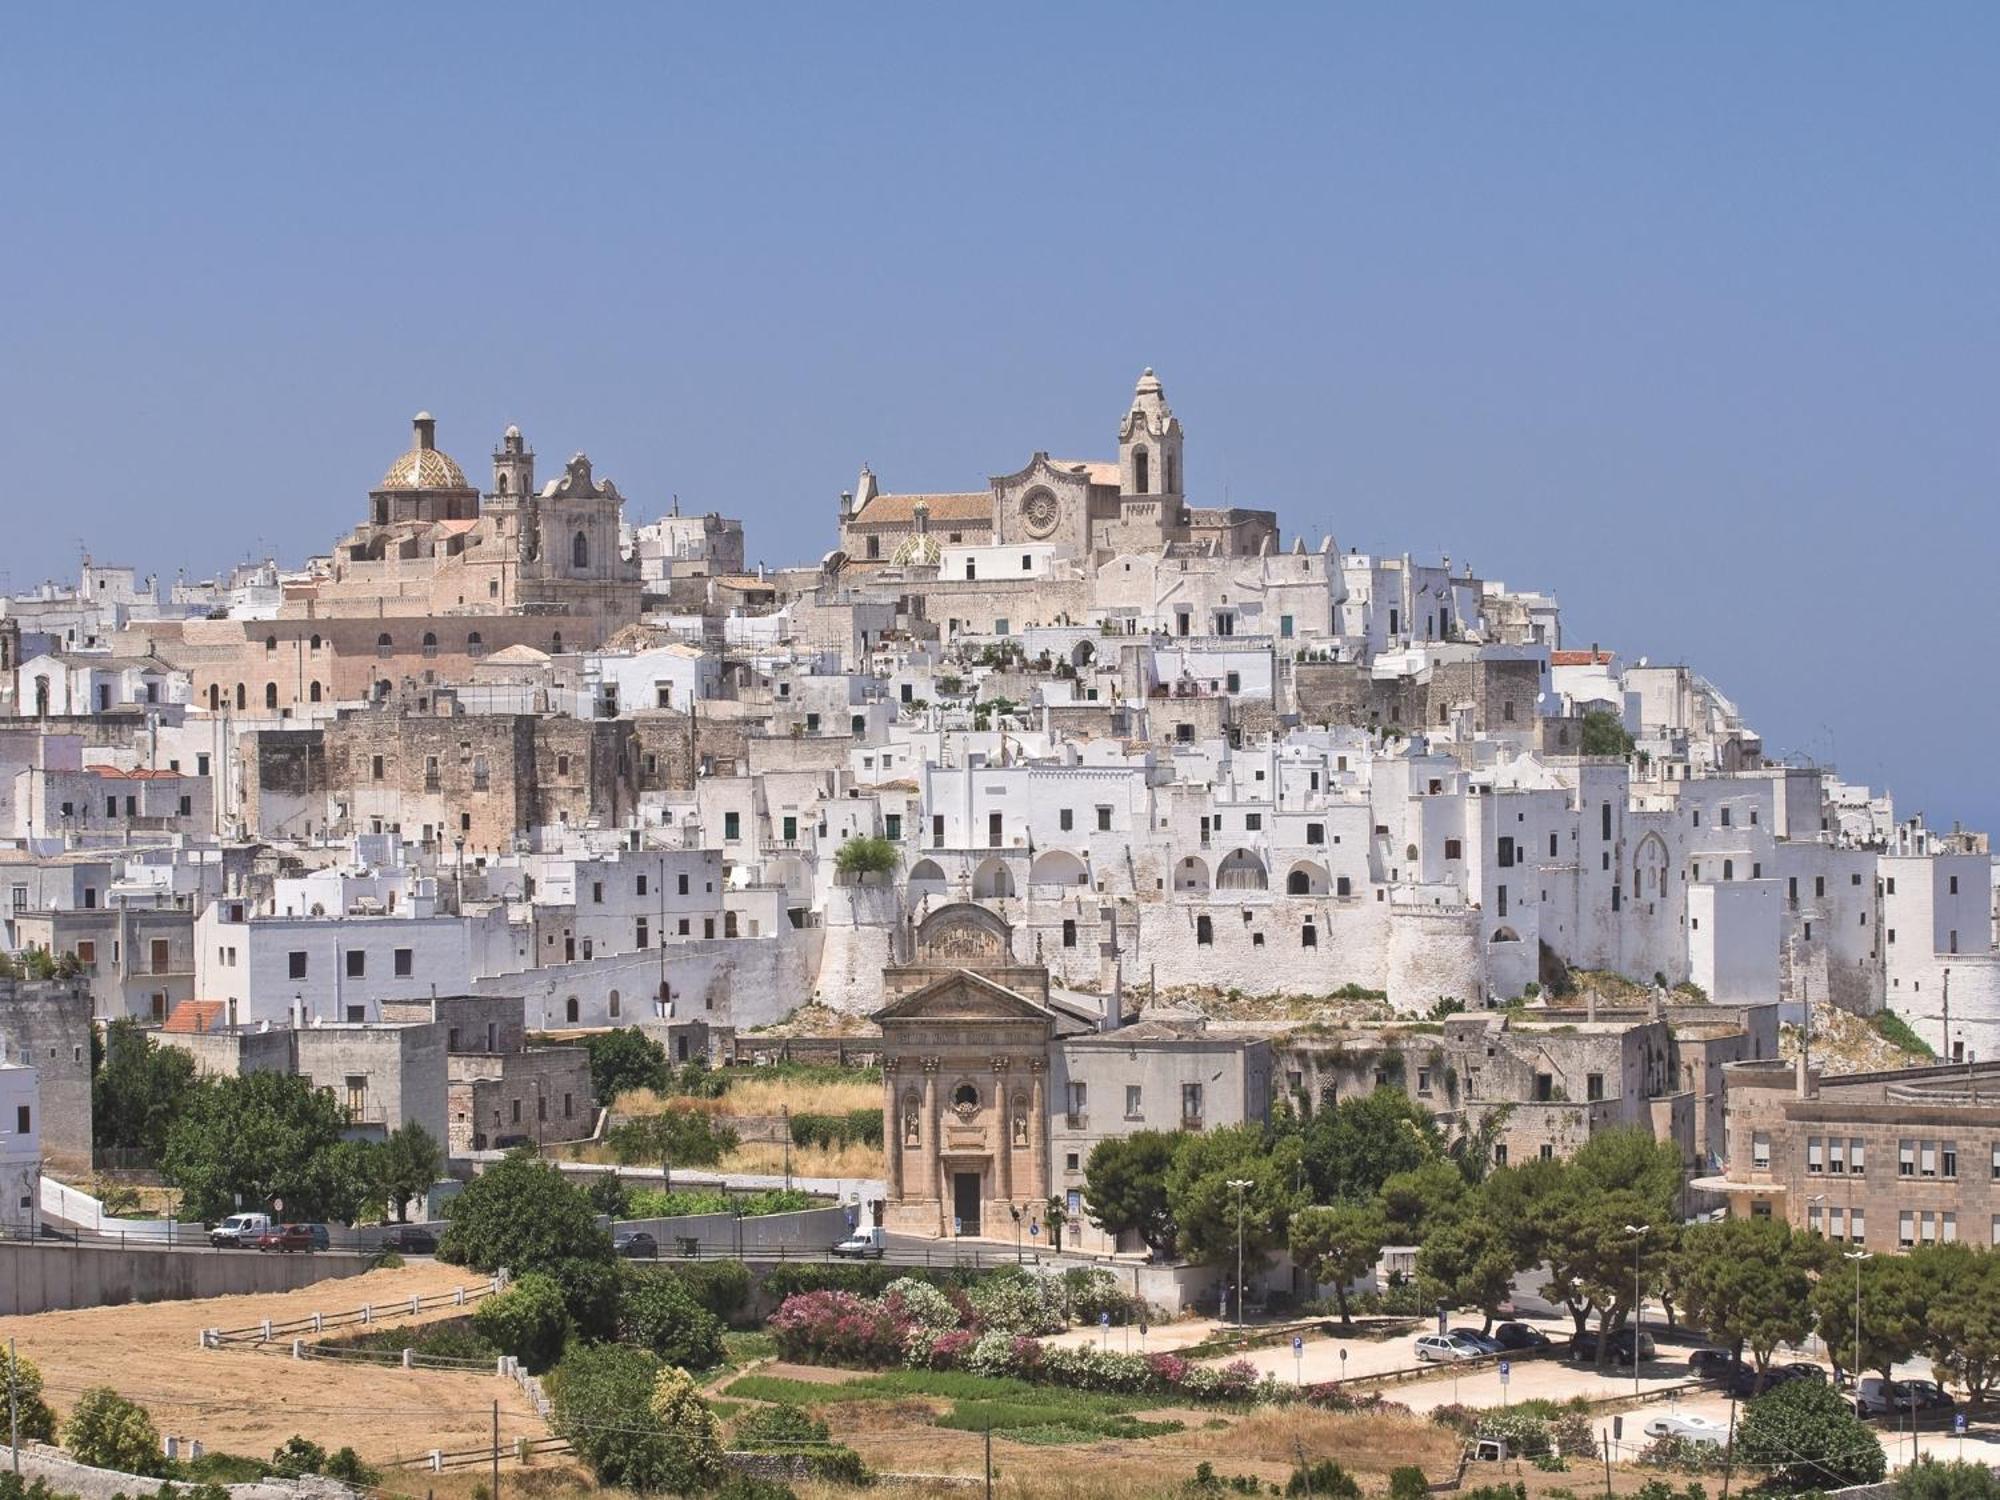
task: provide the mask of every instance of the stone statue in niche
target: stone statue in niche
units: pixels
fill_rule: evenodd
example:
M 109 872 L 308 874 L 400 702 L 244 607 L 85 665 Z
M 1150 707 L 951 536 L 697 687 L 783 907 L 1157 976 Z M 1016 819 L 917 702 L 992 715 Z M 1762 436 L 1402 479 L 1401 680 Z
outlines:
M 1012 1121 L 1012 1144 L 1017 1147 L 1026 1147 L 1029 1143 L 1029 1122 L 1027 1110 L 1020 1100 L 1016 1100 Z
M 912 1148 L 921 1144 L 921 1130 L 919 1109 L 915 1099 L 907 1099 L 905 1103 L 903 1117 L 903 1143 Z

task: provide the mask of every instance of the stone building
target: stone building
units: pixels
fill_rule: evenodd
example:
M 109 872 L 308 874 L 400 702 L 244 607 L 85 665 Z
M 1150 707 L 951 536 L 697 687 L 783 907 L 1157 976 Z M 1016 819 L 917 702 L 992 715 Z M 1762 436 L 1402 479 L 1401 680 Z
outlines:
M 0 980 L 0 1043 L 4 1043 L 6 1059 L 35 1069 L 41 1113 L 39 1130 L 42 1155 L 49 1165 L 69 1173 L 89 1173 L 93 1163 L 93 1114 L 91 1080 L 92 999 L 89 988 L 83 980 L 29 981 Z
M 1979 1246 L 2000 1246 L 2000 1060 L 1843 1075 L 1821 1075 L 1803 1057 L 1791 1063 L 1775 1060 L 1738 1062 L 1724 1069 L 1728 1117 L 1727 1169 L 1697 1182 L 1692 1187 L 1720 1195 L 1733 1217 L 1781 1217 L 1793 1227 L 1879 1252 L 1910 1250 L 1921 1244 L 1960 1241 Z

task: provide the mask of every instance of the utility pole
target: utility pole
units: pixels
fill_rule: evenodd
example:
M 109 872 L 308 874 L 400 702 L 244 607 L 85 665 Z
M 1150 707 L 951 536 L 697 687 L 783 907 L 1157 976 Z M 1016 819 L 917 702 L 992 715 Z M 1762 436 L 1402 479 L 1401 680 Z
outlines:
M 16 1341 L 10 1337 L 9 1344 L 8 1399 L 9 1405 L 10 1439 L 14 1474 L 18 1482 L 20 1471 L 20 1461 L 18 1423 L 18 1359 Z
M 499 1432 L 499 1403 L 496 1398 L 492 1404 L 492 1462 L 491 1478 L 492 1500 L 500 1500 L 500 1455 Z
M 1940 1061 L 1948 1063 L 1951 1059 L 1951 1045 L 1949 1000 L 1950 966 L 1945 966 L 1942 972 L 1942 1024 L 1941 1047 L 1939 1054 Z
M 991 1427 L 989 1422 L 984 1433 L 984 1475 L 986 1500 L 992 1500 L 993 1492 L 993 1474 L 991 1452 Z
M 790 1144 L 789 1104 L 781 1106 L 784 1160 L 783 1171 L 785 1189 L 789 1192 L 792 1186 Z
M 1632 1360 L 1635 1399 L 1640 1395 L 1640 1341 L 1642 1330 L 1641 1253 L 1649 1226 L 1644 1224 L 1636 1225 L 1627 1224 L 1626 1230 L 1635 1236 L 1634 1257 L 1633 1353 Z

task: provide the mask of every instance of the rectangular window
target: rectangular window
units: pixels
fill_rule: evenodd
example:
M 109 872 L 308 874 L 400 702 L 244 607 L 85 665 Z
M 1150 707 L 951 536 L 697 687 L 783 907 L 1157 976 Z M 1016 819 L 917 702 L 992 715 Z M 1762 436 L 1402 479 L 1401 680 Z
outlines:
M 1067 949 L 1072 949 L 1076 946 L 1077 932 L 1077 925 L 1075 919 L 1064 919 L 1062 925 L 1062 946 Z
M 1502 836 L 1497 840 L 1496 851 L 1496 863 L 1499 868 L 1511 868 L 1515 861 L 1515 840 L 1510 836 Z
M 1845 1143 L 1842 1138 L 1834 1137 L 1827 1142 L 1827 1155 L 1826 1170 L 1831 1175 L 1845 1175 Z
M 1073 810 L 1068 808 L 1059 809 L 1059 827 L 1061 831 L 1071 831 L 1073 827 Z
M 366 959 L 365 950 L 355 949 L 347 952 L 345 958 L 345 969 L 347 978 L 365 978 Z
M 1420 1096 L 1429 1095 L 1432 1091 L 1432 1070 L 1428 1067 L 1420 1067 L 1417 1072 L 1417 1091 Z
M 677 876 L 677 895 L 684 896 L 689 895 L 689 878 L 687 874 L 683 873 Z
M 1096 807 L 1097 830 L 1101 832 L 1107 832 L 1111 830 L 1112 822 L 1112 807 L 1103 805 Z
M 1955 1179 L 1958 1174 L 1958 1158 L 1956 1142 L 1952 1140 L 1941 1142 L 1939 1161 L 1939 1175 L 1948 1179 Z
M 1850 1240 L 1857 1245 L 1865 1243 L 1865 1209 L 1857 1206 L 1850 1211 Z
M 1865 1175 L 1864 1139 L 1860 1138 L 1851 1138 L 1850 1143 L 1850 1175 L 1857 1176 Z
M 1125 1118 L 1135 1120 L 1142 1117 L 1142 1088 L 1138 1085 L 1127 1085 L 1125 1089 Z
M 371 776 L 373 780 L 378 781 L 385 779 L 385 758 L 381 755 L 374 755 L 371 759 Z
M 1508 914 L 1508 893 L 1506 885 L 1501 885 L 1496 888 L 1496 910 L 1498 917 L 1505 918 Z
M 393 968 L 395 977 L 410 977 L 413 972 L 413 950 L 409 948 L 396 948 L 393 954 Z
M 1604 1076 L 1600 1073 L 1593 1072 L 1586 1075 L 1586 1096 L 1588 1101 L 1601 1101 L 1604 1097 Z
M 1807 1140 L 1806 1171 L 1810 1174 L 1817 1174 L 1825 1171 L 1824 1142 L 1820 1137 L 1812 1137 Z
M 1462 849 L 1461 840 L 1453 838 L 1444 840 L 1444 859 L 1448 861 L 1457 861 L 1461 859 Z
M 726 811 L 724 815 L 724 841 L 734 842 L 740 840 L 740 813 L 736 811 Z
M 1325 825 L 1321 823 L 1307 823 L 1305 830 L 1305 841 L 1307 845 L 1323 845 L 1325 841 Z
M 1898 1243 L 1900 1248 L 1906 1249 L 1913 1248 L 1916 1242 L 1915 1233 L 1915 1213 L 1910 1210 L 1901 1210 L 1898 1214 Z
M 1758 1131 L 1753 1133 L 1751 1165 L 1755 1170 L 1767 1170 L 1770 1165 L 1770 1137 L 1768 1132 Z
M 1925 1178 L 1935 1178 L 1938 1174 L 1938 1155 L 1936 1143 L 1926 1140 L 1919 1143 L 1919 1176 Z
M 1294 617 L 1290 615 L 1281 615 L 1280 620 L 1280 636 L 1284 639 L 1291 639 L 1294 634 Z
M 1914 1177 L 1916 1173 L 1916 1150 L 1914 1141 L 1905 1139 L 1899 1142 L 1898 1161 L 1898 1175 L 1902 1178 Z
M 288 956 L 288 977 L 293 980 L 300 980 L 307 977 L 308 963 L 308 954 L 304 951 L 291 951 Z
M 1199 1083 L 1184 1083 L 1182 1087 L 1182 1118 L 1185 1123 L 1199 1123 L 1203 1117 L 1203 1086 Z
M 648 894 L 648 876 L 641 874 L 636 877 L 636 895 L 643 897 Z
M 892 842 L 899 842 L 902 836 L 902 814 L 885 814 L 884 821 L 885 837 Z

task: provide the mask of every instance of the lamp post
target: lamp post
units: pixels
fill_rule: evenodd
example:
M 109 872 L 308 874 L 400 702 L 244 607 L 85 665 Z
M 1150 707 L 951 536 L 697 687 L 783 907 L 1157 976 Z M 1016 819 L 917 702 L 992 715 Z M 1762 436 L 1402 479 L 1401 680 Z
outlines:
M 1237 1194 L 1238 1245 L 1236 1291 L 1236 1320 L 1240 1330 L 1244 1325 L 1244 1287 L 1243 1276 L 1245 1191 L 1255 1184 L 1249 1179 L 1229 1179 L 1227 1185 Z
M 1643 1323 L 1641 1277 L 1641 1253 L 1650 1226 L 1645 1224 L 1633 1225 L 1628 1223 L 1625 1230 L 1634 1236 L 1634 1297 L 1633 1320 L 1633 1373 L 1635 1398 L 1639 1394 L 1640 1370 L 1640 1341 Z
M 1843 1253 L 1843 1258 L 1854 1263 L 1855 1278 L 1854 1330 L 1851 1372 L 1858 1398 L 1863 1367 L 1861 1341 L 1862 1269 L 1862 1263 L 1872 1258 L 1872 1254 L 1862 1249 Z

